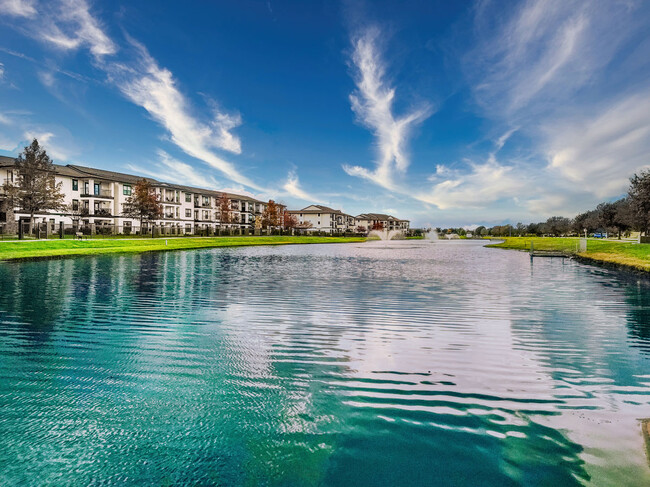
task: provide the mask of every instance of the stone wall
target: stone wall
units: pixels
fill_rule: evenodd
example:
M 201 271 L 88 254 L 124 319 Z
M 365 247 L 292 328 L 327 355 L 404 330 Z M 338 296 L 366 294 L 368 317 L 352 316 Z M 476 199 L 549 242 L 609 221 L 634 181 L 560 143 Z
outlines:
M 0 199 L 0 232 L 7 234 L 17 234 L 18 230 L 18 226 L 15 219 L 14 210 L 12 206 L 7 203 L 9 202 L 5 199 Z

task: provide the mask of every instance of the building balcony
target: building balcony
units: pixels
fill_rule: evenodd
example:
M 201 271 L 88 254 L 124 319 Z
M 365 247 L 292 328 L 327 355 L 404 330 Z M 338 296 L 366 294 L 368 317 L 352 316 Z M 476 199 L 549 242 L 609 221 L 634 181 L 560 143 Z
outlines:
M 96 198 L 113 199 L 112 192 L 109 190 L 101 190 L 98 192 L 90 192 L 82 191 L 80 196 L 83 198 Z

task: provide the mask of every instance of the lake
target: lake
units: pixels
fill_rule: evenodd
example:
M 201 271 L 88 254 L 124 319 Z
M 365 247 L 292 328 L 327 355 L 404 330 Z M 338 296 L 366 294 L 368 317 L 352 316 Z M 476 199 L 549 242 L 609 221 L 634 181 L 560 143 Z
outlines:
M 387 485 L 554 485 L 650 486 L 650 473 L 639 419 L 650 417 L 650 285 L 644 280 L 558 258 L 536 258 L 532 264 L 526 253 L 483 248 L 483 242 L 400 241 L 353 244 L 234 248 L 0 264 L 0 485 L 144 484 L 159 485 Z

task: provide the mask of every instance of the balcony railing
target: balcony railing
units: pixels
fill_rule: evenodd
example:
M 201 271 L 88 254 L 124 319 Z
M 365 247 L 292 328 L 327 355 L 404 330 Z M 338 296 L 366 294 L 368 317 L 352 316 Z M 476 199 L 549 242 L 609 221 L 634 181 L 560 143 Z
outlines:
M 94 192 L 90 192 L 83 190 L 85 191 L 82 191 L 81 197 L 94 197 L 107 198 L 111 198 L 113 197 L 110 190 L 99 190 L 98 192 L 92 191 Z

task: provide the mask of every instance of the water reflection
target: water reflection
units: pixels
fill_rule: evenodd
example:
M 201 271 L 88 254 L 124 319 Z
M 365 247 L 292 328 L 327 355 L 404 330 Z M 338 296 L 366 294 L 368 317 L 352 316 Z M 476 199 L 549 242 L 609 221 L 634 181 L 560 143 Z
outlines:
M 4 265 L 0 267 L 0 444 L 0 483 L 26 483 L 55 483 L 74 471 L 76 482 L 87 483 L 98 478 L 113 482 L 336 485 L 454 484 L 459 485 L 559 484 L 645 485 L 650 479 L 637 420 L 649 407 L 649 304 L 645 287 L 606 272 L 553 259 L 530 262 L 526 255 L 452 242 L 393 242 L 361 245 L 234 249 L 164 253 Z

